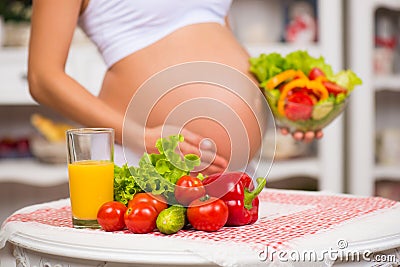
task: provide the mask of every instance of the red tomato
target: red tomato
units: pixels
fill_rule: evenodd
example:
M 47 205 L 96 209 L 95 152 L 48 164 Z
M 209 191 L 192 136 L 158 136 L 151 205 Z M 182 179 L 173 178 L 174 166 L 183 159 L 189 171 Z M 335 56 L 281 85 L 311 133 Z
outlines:
M 160 212 L 168 207 L 167 201 L 163 195 L 155 195 L 151 193 L 138 193 L 134 195 L 134 196 L 128 203 L 128 208 L 132 207 L 138 203 L 152 203 L 156 209 L 159 214 Z
M 287 102 L 285 106 L 285 113 L 288 119 L 295 121 L 300 120 L 306 120 L 310 118 L 312 114 L 313 105 L 313 101 L 311 97 L 308 95 L 304 93 L 300 92 L 297 92 L 287 97 Z
M 194 200 L 189 206 L 187 210 L 187 217 L 190 224 L 197 230 L 207 231 L 209 232 L 216 231 L 223 227 L 226 223 L 228 219 L 228 208 L 224 201 L 215 197 L 206 196 L 202 198 Z
M 316 78 L 321 76 L 325 77 L 325 73 L 319 68 L 318 67 L 314 67 L 314 69 L 313 67 L 309 73 L 308 78 L 311 80 L 315 80 Z
M 138 203 L 132 207 L 128 208 L 125 213 L 124 218 L 126 226 L 130 231 L 134 233 L 141 234 L 152 232 L 156 227 L 156 221 L 158 214 L 156 209 L 153 204 L 149 203 Z
M 111 201 L 103 204 L 99 209 L 97 215 L 97 220 L 101 227 L 106 231 L 116 231 L 121 230 L 125 228 L 124 215 L 127 209 L 125 205 L 120 202 L 116 201 Z
M 325 86 L 329 93 L 331 93 L 335 95 L 335 96 L 340 93 L 346 93 L 347 91 L 348 90 L 344 88 L 333 82 L 327 81 L 326 81 L 322 83 Z
M 305 87 L 301 88 L 296 88 L 289 92 L 288 95 L 289 96 L 293 95 L 295 93 L 300 93 L 305 94 L 310 97 L 314 106 L 318 101 L 318 97 L 314 92 L 313 90 Z
M 205 195 L 205 189 L 203 185 L 201 180 L 198 178 L 187 175 L 186 175 L 184 176 L 183 176 L 177 181 L 174 194 L 177 201 L 184 206 L 188 206 L 192 201 L 201 197 Z

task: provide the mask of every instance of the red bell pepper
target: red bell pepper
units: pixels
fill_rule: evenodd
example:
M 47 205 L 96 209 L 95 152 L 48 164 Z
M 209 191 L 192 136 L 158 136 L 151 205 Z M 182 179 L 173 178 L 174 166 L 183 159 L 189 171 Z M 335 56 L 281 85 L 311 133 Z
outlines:
M 252 179 L 246 173 L 240 172 L 228 172 L 226 173 L 221 173 L 210 175 L 202 181 L 208 195 L 219 198 L 227 204 L 229 212 L 228 218 L 226 226 L 240 226 L 254 223 L 258 218 L 258 210 L 259 202 L 258 195 L 266 185 L 266 178 L 257 178 L 258 187 L 254 189 L 254 185 Z

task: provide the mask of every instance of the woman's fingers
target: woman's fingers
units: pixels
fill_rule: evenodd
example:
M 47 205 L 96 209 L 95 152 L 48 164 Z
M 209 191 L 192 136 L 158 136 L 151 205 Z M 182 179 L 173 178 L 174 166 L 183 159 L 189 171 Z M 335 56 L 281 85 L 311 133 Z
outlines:
M 319 131 L 310 131 L 304 132 L 300 131 L 296 131 L 292 133 L 293 138 L 298 141 L 302 141 L 306 143 L 310 143 L 311 142 L 315 139 L 320 139 L 323 137 L 323 133 L 322 130 L 317 130 Z M 284 135 L 290 134 L 287 128 L 281 128 L 280 132 Z
M 208 167 L 206 166 L 202 166 L 196 167 L 194 172 L 192 173 L 195 175 L 199 174 L 197 173 L 202 173 L 204 175 L 211 175 L 217 173 L 222 173 L 226 170 L 223 168 L 219 167 L 215 165 L 209 165 Z
M 281 134 L 285 135 L 289 134 L 289 132 L 287 128 L 281 128 Z
M 202 141 L 204 138 L 201 136 L 190 131 L 186 129 L 182 129 L 180 133 L 184 138 L 184 142 L 188 143 L 194 146 L 199 146 L 199 145 Z
M 187 142 L 184 142 L 180 144 L 180 150 L 182 154 L 195 154 L 199 156 L 201 160 L 202 164 L 206 166 L 213 165 L 218 166 L 216 167 L 220 169 L 224 169 L 227 167 L 228 163 L 226 159 L 219 155 L 213 150 L 207 150 L 201 149 L 200 150 L 199 145 L 193 145 Z
M 228 165 L 228 161 L 222 156 L 218 155 L 216 147 L 214 143 L 210 140 L 188 130 L 169 125 L 163 125 L 162 127 L 150 128 L 146 133 L 146 138 L 147 150 L 153 152 L 155 142 L 161 135 L 166 136 L 173 134 L 180 133 L 184 137 L 184 141 L 179 143 L 179 150 L 182 155 L 190 154 L 194 154 L 200 157 L 202 166 L 201 167 L 202 170 L 207 170 L 207 172 L 218 171 L 224 171 Z M 197 170 L 200 166 L 196 168 Z
M 315 132 L 311 131 L 309 131 L 304 134 L 304 138 L 303 139 L 305 143 L 310 143 L 314 140 L 315 136 Z
M 227 168 L 228 164 L 228 161 L 223 157 L 219 155 L 213 150 L 203 150 L 202 148 L 201 153 L 201 161 L 205 163 L 205 164 L 214 165 L 218 167 L 223 169 Z
M 317 132 L 316 130 L 315 136 L 317 139 L 321 139 L 323 137 L 323 133 L 322 130 L 318 130 Z
M 306 143 L 310 143 L 314 140 L 315 136 L 315 132 L 311 131 L 305 132 L 297 131 L 293 133 L 293 135 L 294 139 L 298 141 L 302 141 Z
M 300 131 L 297 131 L 292 134 L 292 135 L 294 139 L 298 141 L 302 141 L 304 137 L 304 133 Z
M 181 145 L 181 151 L 185 154 L 190 153 L 198 155 L 201 157 L 201 161 L 205 163 L 210 164 L 216 165 L 220 168 L 225 169 L 228 165 L 228 161 L 223 157 L 217 154 L 217 151 L 214 143 L 210 140 L 202 137 L 186 129 L 182 129 L 181 134 L 185 137 L 184 141 Z

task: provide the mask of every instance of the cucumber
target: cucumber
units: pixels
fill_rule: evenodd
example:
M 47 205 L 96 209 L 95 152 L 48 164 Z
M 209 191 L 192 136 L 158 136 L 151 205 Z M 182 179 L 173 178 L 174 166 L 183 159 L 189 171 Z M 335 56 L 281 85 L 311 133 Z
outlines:
M 157 218 L 156 223 L 157 228 L 161 233 L 168 234 L 172 234 L 177 232 L 182 229 L 185 225 L 186 221 L 186 208 L 182 206 L 176 205 L 175 205 L 161 211 Z
M 327 102 L 329 101 L 319 104 L 315 105 L 312 112 L 312 119 L 317 120 L 323 119 L 325 117 L 333 110 L 334 104 L 333 102 Z

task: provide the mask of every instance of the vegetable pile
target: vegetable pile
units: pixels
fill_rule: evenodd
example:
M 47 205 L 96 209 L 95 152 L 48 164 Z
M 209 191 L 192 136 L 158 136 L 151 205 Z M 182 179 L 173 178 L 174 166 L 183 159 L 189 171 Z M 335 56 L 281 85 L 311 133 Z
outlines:
M 156 146 L 160 153 L 144 154 L 141 159 L 138 167 L 130 167 L 126 164 L 120 167 L 115 165 L 114 182 L 114 201 L 104 203 L 100 208 L 97 215 L 98 222 L 104 231 L 116 231 L 127 229 L 132 233 L 141 234 L 157 231 L 166 234 L 173 234 L 184 228 L 190 228 L 203 231 L 217 231 L 223 227 L 244 225 L 254 223 L 258 218 L 258 195 L 265 186 L 266 180 L 262 177 L 257 179 L 258 186 L 254 188 L 253 181 L 246 173 L 238 172 L 229 172 L 221 174 L 215 174 L 204 178 L 201 174 L 196 177 L 189 174 L 194 168 L 200 164 L 200 160 L 197 155 L 189 154 L 182 156 L 175 152 L 179 142 L 183 142 L 183 135 L 174 135 L 167 138 L 162 138 L 157 141 Z
M 175 152 L 179 142 L 183 142 L 184 139 L 182 135 L 174 135 L 167 138 L 160 138 L 155 145 L 159 152 L 150 154 L 144 153 L 139 162 L 139 167 L 129 166 L 125 164 L 121 167 L 115 165 L 114 174 L 114 196 L 115 200 L 127 204 L 133 197 L 136 193 L 144 191 L 149 192 L 155 195 L 164 195 L 169 202 L 174 202 L 174 186 L 179 178 L 190 173 L 195 167 L 200 165 L 200 160 L 198 156 L 193 154 L 186 154 L 182 160 L 180 155 Z
M 336 117 L 344 108 L 346 100 L 355 87 L 363 82 L 352 70 L 343 70 L 337 73 L 334 73 L 331 66 L 325 62 L 323 57 L 316 58 L 311 56 L 305 51 L 295 51 L 284 57 L 277 53 L 265 54 L 261 54 L 259 57 L 250 59 L 250 70 L 255 76 L 260 83 L 260 87 L 262 88 L 273 113 L 278 122 L 279 126 L 295 130 L 300 130 L 305 131 L 322 129 Z

